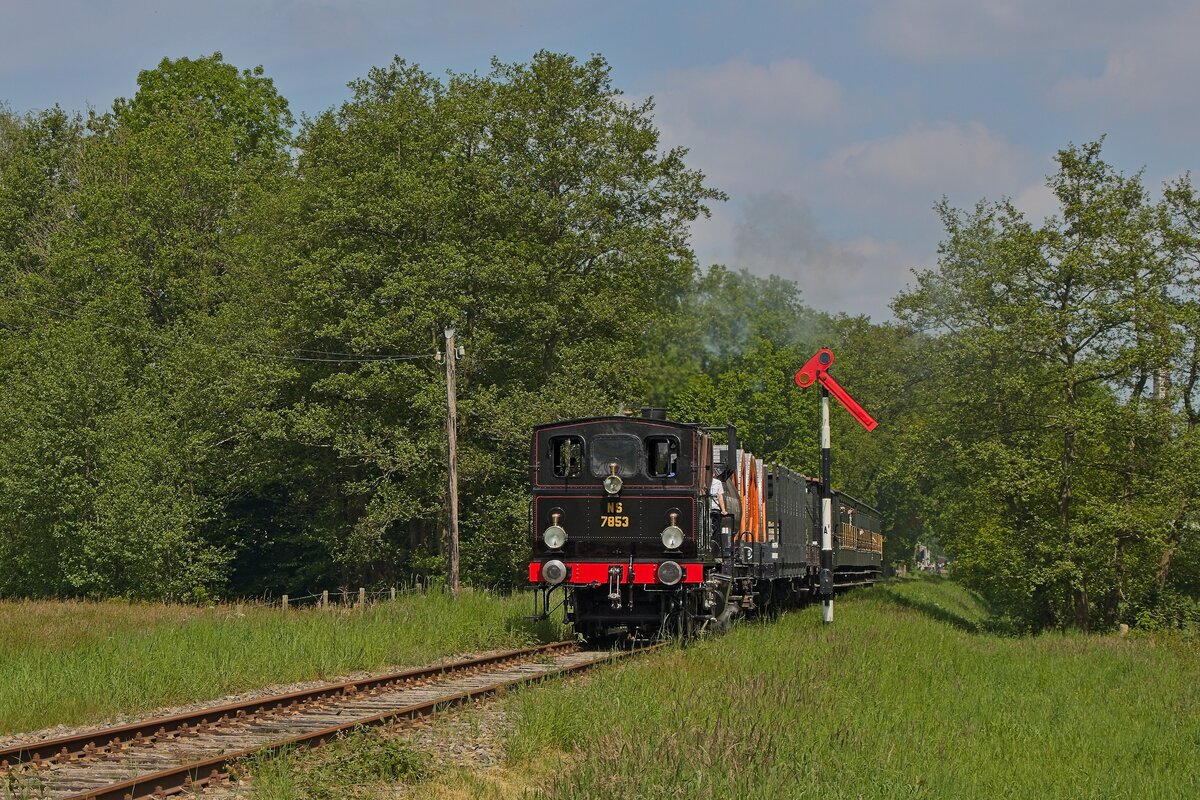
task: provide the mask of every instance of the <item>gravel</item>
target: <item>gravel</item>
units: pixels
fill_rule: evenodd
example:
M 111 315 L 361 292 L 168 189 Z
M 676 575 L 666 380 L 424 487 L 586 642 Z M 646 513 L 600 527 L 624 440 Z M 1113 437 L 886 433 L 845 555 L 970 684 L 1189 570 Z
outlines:
M 484 702 L 424 722 L 418 726 L 398 730 L 397 734 L 409 740 L 417 748 L 428 755 L 435 769 L 450 768 L 490 769 L 501 765 L 505 762 L 504 741 L 514 725 L 501 703 Z

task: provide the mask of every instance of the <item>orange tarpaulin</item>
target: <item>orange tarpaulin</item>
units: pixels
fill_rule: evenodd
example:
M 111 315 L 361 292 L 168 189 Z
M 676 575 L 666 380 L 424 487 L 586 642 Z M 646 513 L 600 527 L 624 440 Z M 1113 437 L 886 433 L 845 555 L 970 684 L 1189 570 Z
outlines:
M 761 485 L 763 480 L 763 468 L 762 463 L 749 454 L 739 450 L 738 457 L 738 491 L 742 509 L 742 531 L 750 541 L 765 541 L 764 520 Z
M 759 506 L 759 494 L 757 482 L 757 472 L 753 458 L 748 458 L 747 463 L 749 475 L 747 492 L 748 496 L 747 511 L 747 522 L 746 527 L 749 532 L 751 541 L 760 541 L 758 504 Z

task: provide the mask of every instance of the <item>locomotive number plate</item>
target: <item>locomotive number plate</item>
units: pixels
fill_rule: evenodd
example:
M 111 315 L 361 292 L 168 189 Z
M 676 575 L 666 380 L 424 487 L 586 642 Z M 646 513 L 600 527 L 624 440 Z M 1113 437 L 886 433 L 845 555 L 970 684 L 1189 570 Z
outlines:
M 600 515 L 600 528 L 628 528 L 630 525 L 630 518 L 626 515 L 622 515 L 623 507 L 623 503 L 619 501 L 615 501 L 606 503 L 605 513 Z

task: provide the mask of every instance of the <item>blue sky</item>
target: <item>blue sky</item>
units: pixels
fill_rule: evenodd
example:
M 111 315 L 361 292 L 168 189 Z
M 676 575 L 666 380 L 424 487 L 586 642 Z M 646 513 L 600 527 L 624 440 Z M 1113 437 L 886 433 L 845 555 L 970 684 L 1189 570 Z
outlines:
M 692 231 L 699 260 L 794 278 L 811 305 L 886 318 L 889 299 L 911 279 L 910 269 L 933 266 L 941 230 L 931 208 L 944 194 L 957 207 L 1005 194 L 1037 220 L 1054 209 L 1042 184 L 1058 148 L 1106 136 L 1107 158 L 1128 173 L 1144 168 L 1151 188 L 1196 166 L 1196 132 L 1200 116 L 1200 1 L 900 0 L 893 2 L 550 2 L 546 0 L 443 0 L 436 2 L 338 2 L 263 0 L 195 2 L 0 1 L 0 100 L 17 112 L 59 104 L 70 109 L 107 108 L 115 97 L 133 94 L 137 72 L 167 57 L 221 53 L 241 68 L 262 64 L 297 113 L 316 113 L 347 98 L 346 83 L 397 54 L 434 72 L 486 70 L 491 57 L 523 62 L 539 49 L 607 57 L 617 86 L 635 98 L 654 95 L 665 143 L 691 148 L 690 162 L 732 197 Z

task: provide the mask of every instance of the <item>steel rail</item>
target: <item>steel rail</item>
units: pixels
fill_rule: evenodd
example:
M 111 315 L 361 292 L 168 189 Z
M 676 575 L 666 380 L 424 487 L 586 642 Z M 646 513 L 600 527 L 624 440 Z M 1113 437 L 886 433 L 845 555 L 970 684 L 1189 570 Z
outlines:
M 287 748 L 318 746 L 346 731 L 406 719 L 416 719 L 436 712 L 500 693 L 513 686 L 540 682 L 564 674 L 581 671 L 625 657 L 659 649 L 657 644 L 626 651 L 613 651 L 591 660 L 561 666 L 553 670 L 499 682 L 339 724 L 288 738 L 190 763 L 69 796 L 63 800 L 148 800 L 167 797 L 183 793 L 196 793 L 205 787 L 223 781 L 236 762 L 262 752 Z
M 195 711 L 118 726 L 91 730 L 68 736 L 21 744 L 0 750 L 0 774 L 19 765 L 29 764 L 38 769 L 45 763 L 93 755 L 134 742 L 140 743 L 162 737 L 172 732 L 216 725 L 231 718 L 238 719 L 304 702 L 350 696 L 369 690 L 432 678 L 516 659 L 526 658 L 575 646 L 577 642 L 566 640 L 536 647 L 504 651 L 491 655 L 332 684 L 218 706 L 203 708 Z

